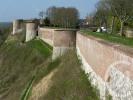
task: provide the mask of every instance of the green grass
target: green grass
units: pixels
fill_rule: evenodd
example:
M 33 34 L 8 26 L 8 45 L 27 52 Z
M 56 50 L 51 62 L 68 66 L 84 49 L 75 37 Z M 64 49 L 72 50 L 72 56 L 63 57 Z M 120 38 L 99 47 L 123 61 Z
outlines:
M 40 80 L 46 76 L 50 73 L 55 69 L 57 69 L 57 71 L 53 77 L 51 79 L 53 83 L 52 87 L 48 90 L 47 94 L 39 98 L 41 99 L 38 100 L 99 100 L 99 94 L 96 88 L 93 87 L 84 72 L 85 71 L 82 71 L 80 62 L 77 57 L 75 51 L 71 51 L 66 54 L 58 59 L 54 61 L 51 61 L 51 58 L 52 48 L 50 47 L 42 41 L 40 40 L 33 40 L 27 43 L 22 43 L 22 41 L 18 40 L 17 39 L 17 35 L 15 40 L 11 39 L 13 37 L 10 37 L 10 40 L 2 45 L 0 48 L 0 96 L 0 100 L 28 100 L 28 97 L 32 95 L 31 93 L 32 87 L 33 87 L 40 82 Z
M 0 48 L 0 86 L 0 100 L 18 100 L 21 98 L 23 91 L 27 88 L 27 84 L 31 81 L 32 77 L 38 75 L 38 76 L 42 76 L 43 73 L 36 73 L 39 72 L 37 71 L 42 69 L 43 70 L 46 65 L 49 64 L 49 60 L 48 60 L 51 55 L 51 51 L 44 43 L 39 40 L 34 40 L 29 43 L 22 43 L 18 40 L 13 40 L 3 44 Z M 40 77 L 35 78 L 38 79 L 38 78 Z
M 60 58 L 60 64 L 58 64 L 58 70 L 55 74 L 51 80 L 52 80 L 52 84 L 53 84 L 51 88 L 49 89 L 47 94 L 40 98 L 39 100 L 100 100 L 99 98 L 99 94 L 96 88 L 93 87 L 88 79 L 87 75 L 82 71 L 80 62 L 77 57 L 75 52 L 74 51 L 70 51 L 69 53 L 65 55 Z M 54 66 L 54 62 L 53 64 L 50 66 Z
M 93 32 L 88 31 L 84 30 L 81 30 L 82 33 L 88 35 L 92 35 L 92 36 L 100 38 L 113 43 L 122 44 L 128 46 L 133 47 L 133 39 L 132 38 L 128 38 L 124 37 L 114 34 L 103 33 Z
M 34 82 L 35 78 L 35 76 L 33 76 L 33 77 L 29 83 L 28 84 L 22 95 L 21 100 L 28 100 L 29 97 L 31 92 L 32 86 Z
M 28 41 L 28 45 L 33 48 L 36 48 L 40 53 L 46 57 L 50 56 L 50 55 L 52 52 L 52 47 L 51 47 L 45 43 L 41 40 L 33 40 L 29 42 Z

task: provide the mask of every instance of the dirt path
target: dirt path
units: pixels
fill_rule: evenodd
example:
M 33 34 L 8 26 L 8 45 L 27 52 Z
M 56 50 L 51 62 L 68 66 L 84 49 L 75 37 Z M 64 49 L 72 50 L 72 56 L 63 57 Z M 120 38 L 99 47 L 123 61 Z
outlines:
M 39 100 L 39 98 L 43 96 L 47 93 L 49 89 L 52 85 L 52 80 L 51 80 L 54 75 L 57 71 L 57 69 L 56 69 L 53 71 L 41 80 L 37 85 L 33 87 L 31 96 L 30 96 L 29 100 Z

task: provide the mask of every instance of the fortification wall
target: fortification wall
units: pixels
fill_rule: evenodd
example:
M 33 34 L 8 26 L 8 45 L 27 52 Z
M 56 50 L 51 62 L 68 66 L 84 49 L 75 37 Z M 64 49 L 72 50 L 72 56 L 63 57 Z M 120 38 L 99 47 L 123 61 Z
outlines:
M 75 48 L 76 46 L 77 53 L 83 64 L 82 68 L 86 71 L 85 72 L 89 74 L 89 78 L 91 78 L 92 84 L 96 86 L 97 86 L 100 91 L 100 96 L 102 100 L 105 100 L 107 94 L 111 94 L 113 96 L 113 100 L 133 100 L 133 52 L 133 48 L 131 48 L 121 45 L 110 43 L 101 39 L 90 36 L 86 36 L 82 34 L 78 31 L 76 36 L 76 30 L 64 29 L 60 29 L 42 28 L 38 28 L 38 37 L 50 45 L 53 46 L 53 57 L 51 58 L 55 59 L 60 56 L 62 55 L 69 50 Z M 37 25 L 36 23 L 32 21 L 28 21 L 26 24 L 26 41 L 29 41 L 36 37 L 37 33 Z M 14 32 L 12 33 L 16 33 L 16 30 L 18 30 L 20 26 L 19 21 L 15 21 L 13 25 L 14 25 Z
M 79 32 L 78 31 L 77 36 L 76 43 L 77 53 L 83 64 L 82 68 L 84 69 L 86 73 L 90 73 L 88 77 L 92 79 L 92 84 L 96 86 L 97 86 L 100 91 L 100 93 L 101 99 L 105 99 L 107 94 L 109 93 L 110 94 L 113 96 L 113 100 L 132 100 L 133 98 L 133 56 L 133 49 L 131 48 L 116 44 L 113 44 L 97 38 L 95 38 L 91 36 L 85 36 Z
M 71 30 L 63 29 L 65 30 L 61 29 L 63 30 L 59 29 L 61 30 L 56 30 L 54 31 L 54 35 L 53 40 L 54 46 L 59 47 L 76 47 L 76 30 Z
M 38 34 L 39 38 L 43 40 L 45 42 L 52 46 L 53 46 L 53 54 L 52 58 L 53 60 L 62 55 L 69 50 L 75 48 L 76 46 L 76 30 L 66 29 L 60 29 L 44 28 L 39 28 L 38 31 L 39 29 Z
M 51 58 L 55 59 L 60 56 L 62 55 L 71 49 L 74 49 L 76 46 L 76 30 L 59 29 L 54 31 L 53 41 L 54 45 L 53 50 L 53 57 Z
M 52 46 L 53 46 L 53 41 L 54 29 L 46 28 L 40 28 L 39 26 L 38 31 L 38 35 L 40 39 L 41 39 L 45 42 Z
M 14 20 L 13 23 L 13 32 L 12 33 L 13 35 L 19 33 L 23 31 L 23 20 Z
M 26 25 L 26 42 L 27 42 L 35 38 L 37 34 L 37 27 L 36 23 L 32 22 L 27 22 Z

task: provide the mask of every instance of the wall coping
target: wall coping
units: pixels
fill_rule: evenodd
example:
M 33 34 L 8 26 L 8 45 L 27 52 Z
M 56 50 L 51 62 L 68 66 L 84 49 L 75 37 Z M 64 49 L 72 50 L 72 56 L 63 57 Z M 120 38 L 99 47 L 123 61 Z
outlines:
M 98 42 L 99 43 L 112 48 L 115 50 L 119 51 L 123 53 L 128 56 L 133 58 L 133 48 L 122 44 L 114 43 L 108 41 L 97 37 L 95 37 L 91 35 L 87 35 L 82 32 L 78 31 L 77 33 L 82 35 L 92 40 L 94 40 Z
M 65 28 L 56 28 L 52 27 L 54 28 L 50 27 L 38 27 L 41 29 L 48 29 L 56 31 L 79 31 L 77 29 Z

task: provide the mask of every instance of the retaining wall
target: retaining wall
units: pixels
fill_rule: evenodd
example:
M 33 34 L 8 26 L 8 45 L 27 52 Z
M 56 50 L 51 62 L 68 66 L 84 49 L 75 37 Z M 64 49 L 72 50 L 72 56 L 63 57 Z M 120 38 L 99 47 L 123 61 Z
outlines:
M 133 100 L 133 48 L 128 47 L 121 45 L 115 44 L 105 41 L 101 39 L 90 36 L 86 36 L 82 34 L 78 31 L 76 36 L 76 30 L 60 29 L 43 28 L 39 28 L 38 31 L 38 35 L 40 39 L 41 39 L 50 45 L 53 46 L 53 57 L 51 58 L 55 59 L 60 56 L 66 52 L 70 49 L 72 49 L 76 47 L 77 53 L 83 64 L 82 68 L 86 71 L 85 72 L 89 74 L 89 78 L 91 78 L 91 81 L 94 86 L 97 86 L 100 91 L 100 94 L 101 100 L 106 100 L 106 96 L 109 94 L 112 95 L 113 100 Z
M 70 49 L 72 49 L 76 47 L 76 30 L 68 29 L 60 29 L 44 28 L 39 28 L 38 31 L 39 29 L 38 34 L 39 38 L 43 40 L 45 42 L 52 46 L 53 46 L 53 54 L 52 59 L 56 59 L 58 57 L 62 55 Z
M 38 37 L 50 45 L 53 46 L 53 39 L 54 29 L 46 28 L 40 28 L 39 26 L 38 31 Z
M 112 95 L 113 99 L 116 100 L 133 100 L 133 48 L 131 48 L 121 45 L 110 43 L 100 39 L 92 37 L 93 36 L 86 36 L 78 32 L 77 35 L 76 43 L 77 53 L 83 64 L 82 68 L 84 69 L 87 74 L 88 72 L 90 76 L 88 77 L 92 79 L 92 84 L 96 86 L 97 86 L 100 91 L 100 95 L 102 100 L 106 99 L 106 95 L 108 94 Z

